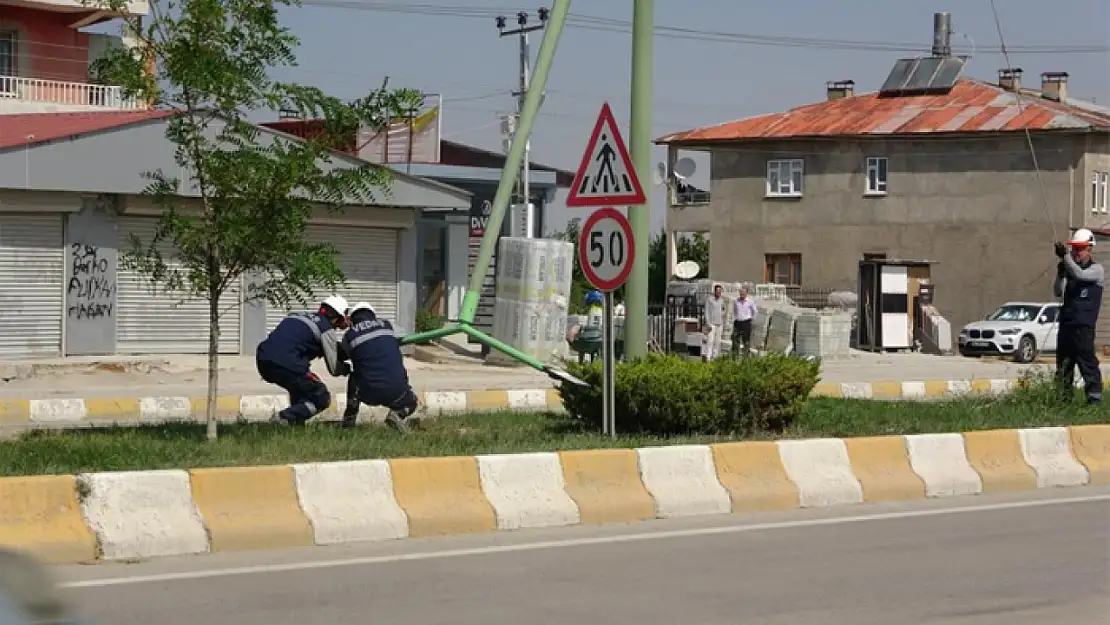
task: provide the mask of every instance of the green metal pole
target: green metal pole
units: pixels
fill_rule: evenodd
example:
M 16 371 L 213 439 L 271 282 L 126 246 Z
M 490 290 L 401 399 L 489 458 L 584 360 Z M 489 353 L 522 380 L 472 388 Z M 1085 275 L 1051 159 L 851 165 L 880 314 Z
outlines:
M 486 228 L 459 316 L 459 323 L 466 325 L 473 324 L 486 274 L 489 268 L 513 188 L 516 182 L 532 127 L 539 110 L 560 37 L 569 11 L 571 0 L 554 0 L 552 11 L 546 26 L 535 67 L 520 114 L 515 135 L 505 163 Z
M 637 175 L 642 182 L 650 180 L 652 147 L 652 104 L 654 0 L 634 0 L 631 94 L 630 151 Z M 646 251 L 636 255 L 625 292 L 626 307 L 624 347 L 627 359 L 647 356 L 647 327 L 649 280 L 649 259 L 646 253 L 651 234 L 650 228 L 651 210 L 650 203 L 629 207 L 629 219 L 637 249 Z

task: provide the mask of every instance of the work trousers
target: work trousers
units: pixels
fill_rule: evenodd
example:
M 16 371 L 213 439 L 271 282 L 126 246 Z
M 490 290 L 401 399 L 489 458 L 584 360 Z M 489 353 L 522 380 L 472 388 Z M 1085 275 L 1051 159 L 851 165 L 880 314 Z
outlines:
M 369 388 L 364 385 L 360 385 L 356 376 L 352 373 L 348 378 L 347 387 L 347 396 L 344 417 L 350 418 L 358 415 L 360 402 L 372 406 L 384 406 L 399 417 L 405 418 L 414 413 L 419 406 L 419 400 L 410 387 L 402 391 Z
M 750 354 L 750 349 L 753 323 L 751 319 L 745 320 L 734 320 L 733 325 L 732 344 L 731 351 L 733 355 L 739 354 L 741 343 L 743 346 L 743 352 L 745 356 Z
M 1062 391 L 1067 398 L 1071 398 L 1075 386 L 1074 371 L 1077 366 L 1085 385 L 1085 391 L 1088 402 L 1095 403 L 1102 401 L 1102 376 L 1094 345 L 1094 328 L 1085 325 L 1071 324 L 1060 324 L 1056 360 L 1057 368 L 1056 375 Z
M 279 417 L 292 423 L 303 423 L 327 409 L 331 401 L 331 396 L 326 385 L 313 372 L 301 373 L 294 372 L 270 361 L 256 360 L 258 372 L 264 381 L 281 387 L 289 394 L 290 406 L 279 413 Z

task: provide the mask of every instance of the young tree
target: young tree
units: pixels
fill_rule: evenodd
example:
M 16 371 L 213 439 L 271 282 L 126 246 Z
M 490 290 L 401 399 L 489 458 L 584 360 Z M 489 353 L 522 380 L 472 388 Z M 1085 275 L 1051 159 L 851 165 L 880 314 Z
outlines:
M 144 172 L 150 183 L 146 191 L 163 210 L 153 240 L 143 242 L 132 236 L 132 249 L 123 252 L 121 262 L 147 276 L 153 289 L 207 300 L 209 307 L 207 434 L 211 441 L 218 435 L 215 414 L 218 380 L 220 317 L 245 302 L 263 300 L 284 308 L 293 300 L 305 305 L 308 297 L 343 282 L 333 246 L 307 242 L 304 229 L 317 205 L 338 212 L 345 204 L 364 203 L 389 190 L 385 168 L 341 166 L 333 161 L 332 150 L 341 147 L 363 124 L 379 130 L 390 118 L 406 114 L 419 94 L 407 90 L 387 91 L 387 85 L 354 103 L 345 103 L 314 88 L 276 81 L 270 74 L 274 68 L 296 65 L 297 38 L 279 22 L 278 7 L 294 5 L 297 0 L 179 0 L 152 4 L 148 18 L 125 18 L 125 34 L 137 40 L 137 46 L 112 49 L 92 68 L 99 82 L 124 86 L 126 92 L 171 112 L 166 137 L 176 146 L 175 159 L 180 173 Z M 275 137 L 247 120 L 252 111 L 292 110 L 303 118 L 322 119 L 322 131 L 302 142 Z M 122 13 L 127 0 L 84 0 L 90 4 Z M 236 291 L 244 276 L 249 276 L 250 288 Z

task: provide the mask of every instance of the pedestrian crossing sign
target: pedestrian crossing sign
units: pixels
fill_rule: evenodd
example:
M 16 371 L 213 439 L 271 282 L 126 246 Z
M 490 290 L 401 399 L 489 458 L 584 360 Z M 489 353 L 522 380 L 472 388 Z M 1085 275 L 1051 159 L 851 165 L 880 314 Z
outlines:
M 566 202 L 567 207 L 605 207 L 617 205 L 638 205 L 646 203 L 646 197 L 608 103 L 604 103 L 583 156 Z

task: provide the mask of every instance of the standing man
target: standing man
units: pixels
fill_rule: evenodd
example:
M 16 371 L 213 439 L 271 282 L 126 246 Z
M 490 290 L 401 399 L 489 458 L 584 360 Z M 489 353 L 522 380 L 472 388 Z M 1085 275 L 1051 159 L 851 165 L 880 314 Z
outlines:
M 1071 399 L 1074 387 L 1074 369 L 1078 367 L 1085 384 L 1086 399 L 1089 404 L 1100 404 L 1102 395 L 1102 377 L 1099 362 L 1095 354 L 1094 337 L 1101 306 L 1104 277 L 1104 270 L 1102 265 L 1094 261 L 1091 250 L 1095 243 L 1093 234 L 1090 230 L 1083 228 L 1076 231 L 1066 245 L 1059 242 L 1055 243 L 1055 253 L 1060 260 L 1053 288 L 1055 296 L 1063 298 L 1059 321 L 1057 359 L 1057 377 L 1065 398 Z
M 713 290 L 713 296 L 705 301 L 705 323 L 708 331 L 703 334 L 704 340 L 702 354 L 703 361 L 712 361 L 719 356 L 722 331 L 726 313 L 726 299 L 722 296 L 723 290 L 721 285 L 715 284 Z
M 301 425 L 328 408 L 331 402 L 331 395 L 325 383 L 310 369 L 312 360 L 324 358 L 329 373 L 334 376 L 348 375 L 349 367 L 338 358 L 338 331 L 347 327 L 345 314 L 348 304 L 342 296 L 332 295 L 324 300 L 315 312 L 293 313 L 282 320 L 256 350 L 256 367 L 262 379 L 288 391 L 291 405 L 276 415 L 272 421 L 284 425 Z
M 749 299 L 747 289 L 742 287 L 737 298 L 733 303 L 733 311 L 734 315 L 733 328 L 732 352 L 735 357 L 739 352 L 739 343 L 743 343 L 744 356 L 750 355 L 750 346 L 753 322 L 758 314 L 757 308 L 753 300 Z

